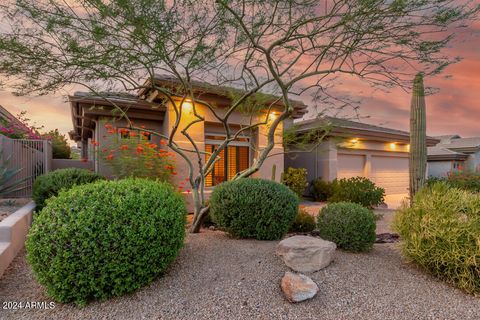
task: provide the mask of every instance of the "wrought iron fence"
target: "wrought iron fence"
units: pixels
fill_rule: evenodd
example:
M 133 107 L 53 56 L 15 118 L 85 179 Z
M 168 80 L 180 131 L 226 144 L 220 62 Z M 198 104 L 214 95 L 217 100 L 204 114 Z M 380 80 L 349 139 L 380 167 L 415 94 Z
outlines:
M 17 190 L 3 196 L 10 198 L 23 198 L 32 196 L 32 186 L 36 177 L 51 170 L 52 154 L 52 146 L 50 141 L 46 140 L 12 139 L 0 135 L 0 165 L 6 167 L 10 170 L 15 170 L 16 174 L 10 179 L 8 183 L 12 183 L 21 182 Z

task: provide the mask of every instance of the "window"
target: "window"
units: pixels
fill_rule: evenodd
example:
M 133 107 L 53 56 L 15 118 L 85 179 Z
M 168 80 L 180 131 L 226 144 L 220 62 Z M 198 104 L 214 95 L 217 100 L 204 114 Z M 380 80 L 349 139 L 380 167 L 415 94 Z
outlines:
M 151 137 L 152 138 L 150 133 L 145 131 L 146 132 L 139 132 L 136 130 L 131 131 L 128 129 L 123 128 L 119 130 L 119 134 L 121 139 L 126 139 L 137 138 L 141 136 L 139 135 L 143 135 L 144 139 L 145 137 L 147 141 L 151 141 Z M 149 130 L 153 131 L 153 129 L 146 129 Z
M 232 144 L 224 148 L 218 155 L 220 158 L 214 165 L 213 170 L 206 176 L 205 185 L 208 187 L 217 185 L 225 181 L 232 179 L 237 173 L 247 169 L 250 163 L 250 149 L 248 145 L 248 138 L 240 138 L 239 141 L 232 142 Z M 220 145 L 211 142 L 215 139 L 209 139 L 208 135 L 206 140 L 205 151 L 212 154 Z M 209 157 L 208 153 L 205 160 L 208 161 Z

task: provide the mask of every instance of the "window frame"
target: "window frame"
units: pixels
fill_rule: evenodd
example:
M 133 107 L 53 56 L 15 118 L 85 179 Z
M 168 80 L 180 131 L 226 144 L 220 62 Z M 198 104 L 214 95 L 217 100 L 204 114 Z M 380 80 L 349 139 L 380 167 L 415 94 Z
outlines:
M 224 157 L 223 161 L 224 167 L 223 173 L 224 181 L 228 181 L 228 172 L 230 159 L 229 158 L 229 148 L 234 147 L 236 148 L 235 155 L 236 158 L 235 161 L 238 169 L 240 161 L 240 156 L 239 147 L 248 147 L 247 158 L 248 163 L 247 167 L 249 167 L 251 163 L 251 152 L 252 150 L 250 140 L 251 142 L 251 137 L 244 135 L 240 135 L 239 138 L 243 139 L 247 139 L 247 141 L 232 141 L 223 149 Z M 226 138 L 226 134 L 212 133 L 205 133 L 205 141 L 204 139 L 205 151 L 207 146 L 212 146 L 212 152 L 216 151 L 215 147 L 221 146 L 224 140 L 207 139 L 208 136 L 220 136 Z M 205 180 L 205 187 L 212 188 L 216 186 L 214 176 L 215 178 L 215 166 L 205 178 L 209 175 L 211 175 L 212 185 L 207 185 Z

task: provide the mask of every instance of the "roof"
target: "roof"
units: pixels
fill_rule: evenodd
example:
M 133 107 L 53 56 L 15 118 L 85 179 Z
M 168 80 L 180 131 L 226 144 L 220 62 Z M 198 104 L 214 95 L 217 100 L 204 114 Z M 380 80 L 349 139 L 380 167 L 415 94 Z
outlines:
M 207 82 L 192 80 L 193 89 L 198 93 L 202 93 L 202 96 L 215 95 L 223 98 L 230 103 L 232 93 L 240 95 L 247 93 L 247 91 L 227 86 L 218 85 L 214 85 Z M 181 83 L 178 78 L 165 75 L 159 75 L 157 73 L 154 77 L 156 84 L 162 87 L 178 87 Z M 289 102 L 293 105 L 294 109 L 292 116 L 295 120 L 304 116 L 303 115 L 307 113 L 307 106 L 301 101 L 290 99 Z M 260 92 L 256 92 L 257 95 L 261 95 L 262 100 L 265 99 L 269 102 L 266 103 L 272 103 L 280 98 L 280 97 L 273 95 Z M 141 89 L 138 94 L 140 97 L 148 95 L 147 89 Z M 149 87 L 150 80 L 146 80 L 144 87 Z M 283 102 L 277 102 L 273 105 L 283 106 Z
M 17 127 L 20 128 L 22 128 L 26 131 L 24 132 L 29 132 L 29 128 L 22 122 L 13 115 L 6 109 L 0 105 L 0 119 L 3 119 L 8 121 L 9 123 L 14 122 L 15 122 Z
M 454 138 L 450 140 L 445 142 L 441 141 L 441 145 L 449 149 L 480 149 L 480 137 L 470 137 L 468 138 Z
M 331 124 L 332 128 L 331 134 L 334 135 L 349 136 L 354 135 L 360 138 L 364 138 L 382 141 L 389 141 L 393 140 L 397 142 L 401 142 L 410 143 L 410 136 L 409 132 L 395 129 L 388 128 L 340 118 L 326 116 L 319 119 L 312 119 L 296 123 L 297 128 L 296 131 L 300 133 L 304 132 L 324 126 L 327 124 Z M 435 146 L 440 140 L 432 137 L 427 137 L 427 146 Z
M 87 139 L 92 136 L 92 131 L 95 125 L 94 121 L 97 116 L 112 116 L 112 110 L 117 107 L 126 110 L 134 111 L 137 118 L 152 120 L 163 120 L 165 107 L 159 105 L 155 103 L 146 101 L 134 95 L 123 93 L 102 93 L 98 95 L 84 92 L 75 92 L 74 95 L 68 97 L 71 105 L 72 114 L 73 130 L 69 132 L 70 138 L 75 141 L 83 139 Z
M 464 160 L 468 158 L 468 155 L 464 153 L 454 151 L 443 147 L 439 145 L 431 147 L 428 148 L 428 160 L 430 161 L 455 160 Z

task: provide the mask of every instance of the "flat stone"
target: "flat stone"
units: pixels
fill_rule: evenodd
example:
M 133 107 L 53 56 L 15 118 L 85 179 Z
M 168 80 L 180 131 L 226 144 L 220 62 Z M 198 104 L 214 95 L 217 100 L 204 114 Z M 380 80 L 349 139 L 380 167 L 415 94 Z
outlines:
M 318 238 L 307 236 L 298 235 L 283 240 L 277 245 L 276 253 L 284 262 L 288 267 L 295 271 L 303 273 L 310 273 L 318 271 L 328 266 L 331 262 L 333 260 L 336 247 L 335 243 Z
M 290 272 L 286 272 L 281 281 L 281 287 L 284 294 L 287 299 L 291 302 L 301 302 L 313 298 L 317 293 L 319 289 L 317 285 L 313 280 L 306 276 L 302 274 L 295 274 Z

